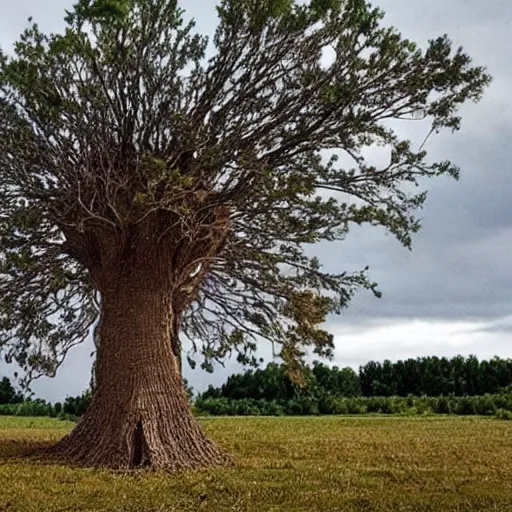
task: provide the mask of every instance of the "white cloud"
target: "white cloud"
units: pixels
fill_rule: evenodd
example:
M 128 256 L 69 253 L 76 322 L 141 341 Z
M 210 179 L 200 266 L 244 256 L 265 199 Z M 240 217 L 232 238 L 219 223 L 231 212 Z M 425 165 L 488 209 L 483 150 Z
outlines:
M 489 321 L 462 321 L 456 322 L 414 319 L 410 320 L 383 320 L 367 327 L 359 325 L 359 330 L 347 329 L 339 324 L 330 327 L 335 337 L 336 347 L 334 361 L 338 366 L 351 366 L 355 368 L 370 360 L 381 361 L 385 359 L 396 360 L 426 356 L 452 357 L 460 354 L 466 356 L 473 354 L 482 359 L 488 359 L 496 355 L 503 357 L 512 357 L 511 332 L 487 331 L 497 322 Z M 510 319 L 501 319 L 498 325 L 505 323 L 510 324 Z

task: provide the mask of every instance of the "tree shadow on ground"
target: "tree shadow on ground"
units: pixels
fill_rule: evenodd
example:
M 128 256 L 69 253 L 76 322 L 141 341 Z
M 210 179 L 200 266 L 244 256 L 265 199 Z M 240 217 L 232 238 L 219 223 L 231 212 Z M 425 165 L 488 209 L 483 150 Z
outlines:
M 42 462 L 44 459 L 44 454 L 54 443 L 54 441 L 41 441 L 22 439 L 0 439 L 0 464 L 5 463 L 10 463 L 14 461 L 35 461 Z

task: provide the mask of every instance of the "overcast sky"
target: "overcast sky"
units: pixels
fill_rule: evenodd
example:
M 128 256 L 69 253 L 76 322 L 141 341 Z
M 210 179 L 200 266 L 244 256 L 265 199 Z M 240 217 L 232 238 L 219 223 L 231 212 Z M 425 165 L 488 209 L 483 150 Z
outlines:
M 494 80 L 480 104 L 464 106 L 462 130 L 454 135 L 447 132 L 429 141 L 427 149 L 432 160 L 450 159 L 462 168 L 460 182 L 445 178 L 428 181 L 429 198 L 422 213 L 423 229 L 415 238 L 412 253 L 377 228 L 356 228 L 345 242 L 322 247 L 323 260 L 329 270 L 357 270 L 369 264 L 372 279 L 379 283 L 384 296 L 379 300 L 367 293 L 361 293 L 341 317 L 330 319 L 328 325 L 336 339 L 335 364 L 356 367 L 369 360 L 396 359 L 429 355 L 475 354 L 483 359 L 494 356 L 512 357 L 512 104 L 512 82 L 512 2 L 508 0 L 413 0 L 380 0 L 373 2 L 387 13 L 385 23 L 394 25 L 407 37 L 421 44 L 444 33 L 473 57 L 475 64 L 486 65 Z M 0 0 L 0 46 L 7 51 L 25 26 L 28 16 L 33 16 L 44 32 L 60 31 L 65 10 L 72 6 L 74 0 Z M 33 386 L 37 395 L 52 400 L 81 393 L 89 383 L 92 343 L 87 343 L 73 351 L 55 379 L 42 379 Z M 185 3 L 188 13 L 196 18 L 200 32 L 212 34 L 215 26 L 214 0 L 195 0 Z M 201 389 L 210 383 L 219 384 L 237 365 L 228 363 L 227 368 L 213 375 L 187 370 L 186 375 L 194 387 Z M 371 157 L 386 164 L 390 155 L 376 152 Z M 421 142 L 422 131 L 408 133 L 411 139 Z M 12 370 L 3 365 L 0 374 L 9 374 Z M 264 346 L 261 354 L 266 357 L 270 351 Z M 410 125 L 400 129 L 413 130 Z

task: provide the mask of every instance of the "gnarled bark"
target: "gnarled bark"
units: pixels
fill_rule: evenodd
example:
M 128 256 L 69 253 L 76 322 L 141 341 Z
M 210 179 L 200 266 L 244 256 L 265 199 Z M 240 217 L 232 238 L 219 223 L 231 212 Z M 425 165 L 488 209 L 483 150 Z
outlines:
M 120 278 L 112 289 L 103 291 L 101 339 L 97 355 L 97 383 L 91 404 L 72 432 L 65 437 L 52 449 L 52 453 L 63 456 L 72 462 L 90 466 L 105 466 L 118 469 L 129 469 L 147 467 L 176 470 L 226 464 L 230 460 L 204 433 L 191 412 L 173 348 L 171 337 L 179 334 L 173 330 L 172 296 L 161 286 L 142 286 L 131 276 L 126 280 Z

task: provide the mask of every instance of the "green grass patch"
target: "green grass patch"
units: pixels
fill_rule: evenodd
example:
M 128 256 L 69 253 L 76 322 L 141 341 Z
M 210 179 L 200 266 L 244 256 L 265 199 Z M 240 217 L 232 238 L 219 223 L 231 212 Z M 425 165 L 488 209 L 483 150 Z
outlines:
M 48 418 L 0 418 L 0 511 L 134 511 L 380 511 L 512 511 L 512 423 L 491 418 L 469 417 L 377 417 L 313 417 L 201 418 L 201 422 L 210 435 L 236 456 L 237 468 L 204 471 L 173 476 L 163 473 L 135 473 L 127 475 L 114 472 L 72 468 L 8 458 L 56 441 L 71 427 L 71 423 Z

